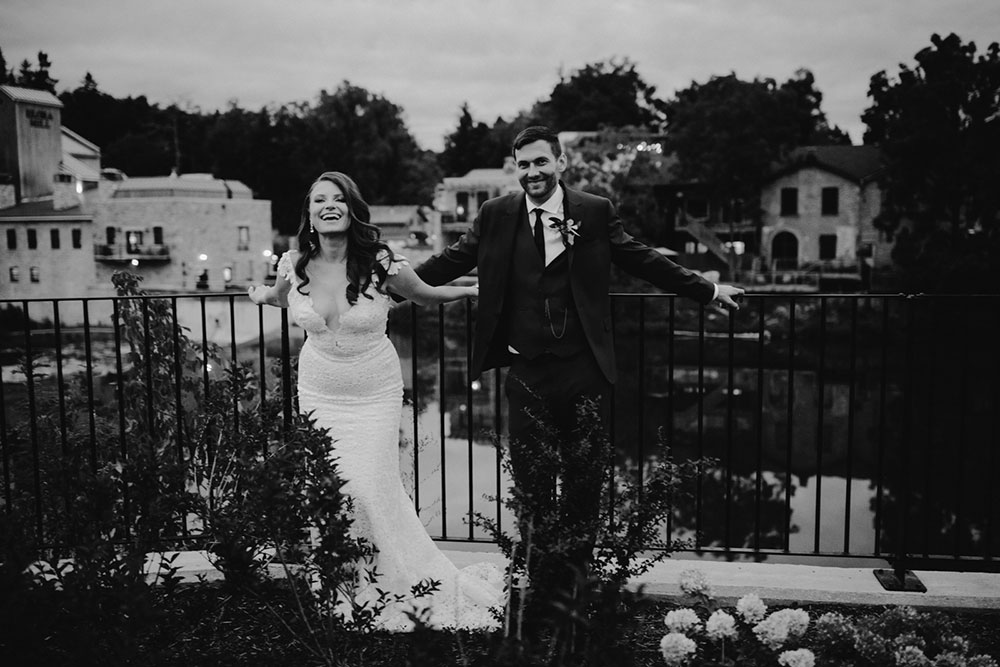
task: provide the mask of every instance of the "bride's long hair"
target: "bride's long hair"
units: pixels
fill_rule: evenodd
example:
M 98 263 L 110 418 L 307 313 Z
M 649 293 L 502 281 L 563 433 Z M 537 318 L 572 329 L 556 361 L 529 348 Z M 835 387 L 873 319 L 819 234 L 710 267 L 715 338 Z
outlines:
M 373 271 L 378 278 L 378 286 L 384 285 L 388 273 L 386 269 L 376 258 L 383 249 L 391 259 L 392 253 L 388 246 L 380 240 L 380 229 L 371 223 L 369 206 L 364 200 L 356 183 L 348 176 L 340 172 L 331 171 L 322 173 L 311 185 L 304 200 L 300 226 L 297 235 L 300 253 L 294 269 L 300 281 L 298 287 L 299 291 L 310 282 L 305 270 L 308 263 L 320 253 L 319 233 L 310 225 L 309 202 L 312 191 L 319 182 L 328 181 L 339 187 L 346 199 L 350 224 L 346 233 L 347 237 L 346 255 L 348 284 L 346 294 L 349 303 L 355 305 L 359 294 L 373 298 L 365 293 L 372 282 Z

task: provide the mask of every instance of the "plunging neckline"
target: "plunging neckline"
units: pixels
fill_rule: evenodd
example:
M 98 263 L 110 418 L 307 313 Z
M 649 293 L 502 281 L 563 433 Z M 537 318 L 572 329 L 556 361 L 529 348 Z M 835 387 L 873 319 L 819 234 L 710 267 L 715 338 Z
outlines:
M 344 316 L 357 304 L 352 304 L 345 297 L 344 302 L 347 306 L 341 310 L 339 307 L 339 301 L 334 296 L 332 299 L 334 305 L 338 306 L 335 320 L 336 324 L 336 328 L 331 327 L 326 317 L 319 313 L 315 305 L 310 288 L 310 292 L 306 294 L 308 306 L 311 311 L 323 324 L 325 330 L 333 333 L 337 331 L 341 328 Z M 319 275 L 309 276 L 310 282 L 323 280 L 324 276 Z M 350 283 L 348 279 L 342 287 L 345 291 Z M 346 270 L 344 275 L 346 276 Z
M 336 319 L 337 325 L 336 329 L 331 328 L 326 318 L 321 315 L 316 309 L 311 293 L 305 295 L 309 309 L 323 324 L 324 329 L 331 333 L 336 333 L 342 327 L 343 319 L 349 312 L 355 308 L 357 304 L 352 305 L 348 301 L 348 307 L 342 311 L 338 313 Z

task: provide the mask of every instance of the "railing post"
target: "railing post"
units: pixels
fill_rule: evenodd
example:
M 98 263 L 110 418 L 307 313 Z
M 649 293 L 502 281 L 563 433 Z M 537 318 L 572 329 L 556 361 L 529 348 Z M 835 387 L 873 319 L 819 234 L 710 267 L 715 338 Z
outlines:
M 925 593 L 926 588 L 913 572 L 906 569 L 908 540 L 907 519 L 910 496 L 909 461 L 909 448 L 912 432 L 914 380 L 913 375 L 913 352 L 915 332 L 914 314 L 916 295 L 909 295 L 906 300 L 906 317 L 905 376 L 903 388 L 903 411 L 900 443 L 900 461 L 896 471 L 896 477 L 898 485 L 897 511 L 898 533 L 896 554 L 893 560 L 893 569 L 875 569 L 874 574 L 885 590 Z

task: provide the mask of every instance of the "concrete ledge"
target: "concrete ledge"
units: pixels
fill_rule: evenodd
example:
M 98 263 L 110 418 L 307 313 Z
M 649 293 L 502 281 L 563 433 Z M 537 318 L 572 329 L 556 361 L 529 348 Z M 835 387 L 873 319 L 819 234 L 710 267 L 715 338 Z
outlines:
M 944 608 L 986 610 L 1000 610 L 1000 575 L 996 574 L 920 571 L 914 572 L 927 588 L 927 593 L 897 592 L 885 590 L 873 574 L 873 568 L 837 567 L 771 563 L 679 560 L 669 559 L 658 564 L 634 583 L 645 585 L 645 591 L 652 596 L 679 597 L 683 595 L 678 586 L 680 573 L 691 568 L 704 572 L 718 600 L 729 603 L 750 592 L 756 593 L 767 603 L 840 603 L 858 605 L 906 605 L 924 608 Z
M 928 589 L 926 593 L 893 592 L 883 589 L 873 574 L 874 567 L 888 567 L 883 563 L 869 567 L 841 567 L 779 563 L 733 562 L 679 555 L 656 564 L 649 572 L 631 583 L 635 586 L 643 585 L 646 593 L 653 597 L 683 598 L 678 584 L 681 572 L 691 569 L 703 571 L 720 603 L 731 604 L 747 593 L 757 593 L 769 606 L 797 603 L 835 603 L 858 605 L 908 605 L 921 608 L 940 608 L 978 610 L 1000 610 L 1000 574 L 958 572 L 918 571 L 914 572 Z M 486 560 L 504 569 L 505 560 L 492 544 L 438 543 L 445 553 L 458 568 Z M 204 551 L 176 552 L 175 564 L 183 581 L 216 580 L 222 578 Z M 151 556 L 147 564 L 151 579 L 155 578 L 156 556 Z M 282 565 L 270 565 L 269 570 L 276 576 L 283 576 Z

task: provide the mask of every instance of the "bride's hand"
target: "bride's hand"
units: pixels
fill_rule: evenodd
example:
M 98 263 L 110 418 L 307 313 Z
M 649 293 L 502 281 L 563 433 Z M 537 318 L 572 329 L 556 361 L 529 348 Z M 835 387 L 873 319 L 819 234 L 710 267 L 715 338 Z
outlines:
M 259 305 L 266 304 L 268 286 L 249 285 L 248 290 L 248 295 L 252 302 Z
M 467 288 L 468 291 L 467 298 L 478 299 L 479 295 L 479 287 L 478 283 Z

